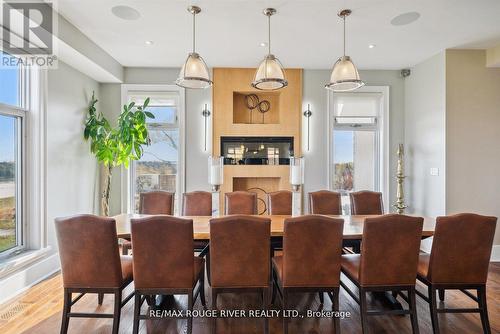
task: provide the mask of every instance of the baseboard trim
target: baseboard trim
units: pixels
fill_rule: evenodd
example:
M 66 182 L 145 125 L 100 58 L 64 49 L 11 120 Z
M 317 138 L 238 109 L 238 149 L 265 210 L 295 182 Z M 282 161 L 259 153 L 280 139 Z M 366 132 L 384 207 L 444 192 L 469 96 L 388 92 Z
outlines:
M 491 252 L 490 262 L 500 262 L 500 245 L 494 245 L 492 248 L 492 254 Z
M 58 253 L 55 253 L 42 260 L 35 263 L 1 280 L 0 281 L 0 305 L 8 301 L 54 274 L 60 270 L 60 262 Z M 33 279 L 29 278 L 33 277 Z

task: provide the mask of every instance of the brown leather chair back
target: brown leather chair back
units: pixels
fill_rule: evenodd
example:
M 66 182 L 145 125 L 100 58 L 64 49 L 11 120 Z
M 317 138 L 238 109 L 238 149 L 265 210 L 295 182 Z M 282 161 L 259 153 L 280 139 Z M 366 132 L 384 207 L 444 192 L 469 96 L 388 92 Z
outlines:
M 133 248 L 134 282 L 136 288 L 192 288 L 194 276 L 193 235 L 193 221 L 190 219 L 184 219 L 168 216 L 153 216 L 150 217 L 131 220 L 131 232 Z
M 334 215 L 342 215 L 341 202 L 341 197 L 340 193 L 326 190 L 320 190 L 322 191 L 310 192 L 309 195 L 309 211 L 311 214 Z
M 443 283 L 482 284 L 486 283 L 490 258 L 495 231 L 497 218 L 468 213 L 464 213 L 451 216 L 437 218 L 429 263 L 428 279 L 433 283 Z
M 382 197 L 382 193 L 378 192 L 368 191 L 361 191 L 357 192 L 350 192 L 351 212 L 354 215 L 381 215 L 384 213 Z
M 182 216 L 212 216 L 212 195 L 210 192 L 200 191 L 194 191 L 194 192 L 183 193 Z
M 236 214 L 241 215 L 254 215 L 258 214 L 257 209 L 257 194 L 252 192 L 242 191 L 237 191 L 233 192 L 225 193 L 225 214 L 228 215 Z
M 280 191 L 272 192 L 267 194 L 268 204 L 268 215 L 292 215 L 292 192 L 287 190 L 282 190 Z
M 168 215 L 172 215 L 174 211 L 174 193 L 163 191 L 149 191 L 151 192 L 140 193 L 139 212 L 141 214 L 145 214 L 156 215 L 161 214 Z
M 360 270 L 359 274 L 361 286 L 369 286 L 380 285 L 384 286 L 399 285 L 414 285 L 416 278 L 420 244 L 423 225 L 423 218 L 394 214 L 390 214 L 378 217 L 366 219 L 364 225 L 361 254 Z
M 338 219 L 317 215 L 308 215 L 299 217 L 286 219 L 284 223 L 283 252 L 283 286 L 288 287 L 338 287 L 340 278 L 340 262 L 342 250 L 343 230 L 344 219 Z
M 268 287 L 270 279 L 270 219 L 266 218 L 254 217 L 237 215 L 227 217 L 210 219 L 210 255 L 211 287 Z
M 90 215 L 77 215 L 75 216 L 55 219 L 55 224 L 59 248 L 59 253 L 63 278 L 64 287 L 69 288 L 80 288 L 84 287 L 95 288 L 120 287 L 123 281 L 119 251 L 117 239 L 116 224 L 115 220 L 111 218 L 107 218 Z

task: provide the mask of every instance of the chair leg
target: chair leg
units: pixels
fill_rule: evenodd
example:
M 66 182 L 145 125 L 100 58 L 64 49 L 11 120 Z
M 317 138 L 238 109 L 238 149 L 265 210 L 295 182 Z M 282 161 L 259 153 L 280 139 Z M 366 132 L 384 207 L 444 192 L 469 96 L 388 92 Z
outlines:
M 262 292 L 262 309 L 265 311 L 267 311 L 268 305 L 268 288 L 264 288 Z M 269 331 L 268 319 L 267 317 L 263 317 L 263 321 L 264 321 L 263 325 L 264 329 L 264 333 L 267 334 Z
M 318 294 L 319 296 L 321 306 L 322 305 L 324 304 L 324 294 L 323 292 L 319 292 Z
M 212 310 L 217 310 L 217 303 L 218 293 L 217 289 L 212 288 Z
M 205 257 L 206 267 L 207 279 L 209 284 L 211 284 L 211 280 L 210 265 L 210 252 L 208 252 Z
M 200 283 L 199 281 L 200 287 L 200 293 L 199 291 L 200 299 L 201 303 L 205 310 L 206 308 L 205 289 L 205 272 L 204 268 L 202 268 L 200 276 Z
M 60 333 L 62 334 L 66 334 L 68 330 L 69 323 L 69 319 L 68 314 L 71 310 L 71 305 L 72 293 L 66 291 L 68 290 L 64 289 L 64 305 L 62 315 L 62 321 Z
M 98 305 L 102 305 L 104 296 L 104 293 L 98 293 Z
M 287 289 L 283 287 L 282 294 L 283 295 L 282 304 L 283 311 L 287 310 L 288 308 L 288 294 Z M 288 334 L 288 326 L 289 318 L 287 317 L 283 314 L 283 332 L 284 334 Z
M 334 312 L 338 312 L 339 310 L 339 288 L 336 288 L 333 292 L 332 309 Z M 340 332 L 340 319 L 337 317 L 333 317 L 334 324 L 335 334 L 339 334 Z
M 135 293 L 134 304 L 134 313 L 133 334 L 138 334 L 139 326 L 140 318 L 139 320 L 141 305 L 141 295 L 140 293 L 136 291 Z
M 445 300 L 445 289 L 438 289 L 439 300 L 442 302 Z
M 276 275 L 273 269 L 272 271 L 272 278 L 271 287 L 272 291 L 271 300 L 271 304 L 274 304 L 276 297 L 277 290 L 278 288 L 277 286 Z
M 191 290 L 188 294 L 188 308 L 191 312 L 192 315 L 193 307 L 193 293 Z M 193 333 L 192 332 L 193 317 L 189 316 L 187 320 L 187 333 L 189 334 Z
M 483 286 L 478 289 L 477 288 L 478 302 L 480 311 L 480 315 L 483 329 L 484 334 L 490 334 L 491 330 L 489 322 L 487 306 L 486 289 L 486 288 L 487 287 Z
M 430 312 L 431 320 L 434 334 L 438 334 L 440 333 L 438 320 L 437 311 L 437 310 L 436 289 L 429 285 L 428 289 L 428 293 Z
M 119 330 L 119 326 L 121 313 L 121 304 L 122 294 L 121 290 L 119 290 L 114 293 L 114 307 L 113 322 L 113 326 L 112 333 L 114 334 L 118 334 Z
M 418 319 L 417 315 L 416 298 L 415 289 L 414 287 L 408 290 L 409 309 L 410 311 L 410 317 L 412 328 L 412 330 L 413 334 L 419 334 Z
M 366 291 L 362 288 L 359 289 L 360 309 L 360 313 L 362 329 L 362 333 L 364 334 L 368 333 L 368 329 L 367 316 L 368 318 L 367 311 L 367 295 Z

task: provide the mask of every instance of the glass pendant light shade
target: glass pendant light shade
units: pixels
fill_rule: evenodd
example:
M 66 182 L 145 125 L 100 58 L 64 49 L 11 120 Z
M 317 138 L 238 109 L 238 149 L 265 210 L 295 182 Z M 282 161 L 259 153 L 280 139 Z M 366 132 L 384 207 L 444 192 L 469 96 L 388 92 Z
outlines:
M 270 20 L 272 15 L 276 14 L 276 9 L 272 8 L 266 8 L 262 13 L 268 17 L 268 53 L 257 69 L 254 79 L 250 86 L 260 90 L 276 90 L 288 86 L 283 67 L 279 60 L 271 52 L 271 29 Z
M 273 54 L 268 54 L 265 58 L 260 64 L 256 72 L 252 86 L 257 89 L 264 90 L 276 90 L 284 87 L 289 84 L 285 78 L 284 70 L 281 64 L 277 58 Z
M 349 56 L 346 56 L 346 31 L 345 26 L 346 18 L 353 12 L 349 9 L 343 9 L 338 15 L 343 21 L 343 49 L 344 53 L 343 56 L 338 59 L 334 65 L 329 83 L 325 85 L 325 88 L 332 90 L 335 92 L 345 92 L 357 89 L 363 86 L 364 82 L 360 78 L 358 71 L 356 67 Z
M 337 61 L 334 65 L 330 79 L 330 83 L 325 86 L 328 89 L 338 92 L 342 92 L 351 91 L 361 87 L 364 85 L 364 82 L 361 80 L 357 69 L 351 60 L 349 56 L 343 56 L 337 60 Z
M 186 88 L 199 89 L 209 88 L 213 83 L 210 79 L 210 74 L 207 65 L 201 56 L 195 51 L 196 47 L 196 15 L 201 12 L 201 8 L 197 6 L 189 6 L 187 10 L 193 15 L 193 51 L 189 53 L 187 58 L 180 71 L 179 76 L 175 83 L 179 86 Z
M 210 79 L 210 74 L 207 66 L 203 59 L 199 54 L 195 53 L 190 53 L 187 58 L 180 71 L 178 79 L 176 80 L 176 84 L 182 87 L 187 88 L 201 89 L 206 88 L 212 85 L 212 81 Z

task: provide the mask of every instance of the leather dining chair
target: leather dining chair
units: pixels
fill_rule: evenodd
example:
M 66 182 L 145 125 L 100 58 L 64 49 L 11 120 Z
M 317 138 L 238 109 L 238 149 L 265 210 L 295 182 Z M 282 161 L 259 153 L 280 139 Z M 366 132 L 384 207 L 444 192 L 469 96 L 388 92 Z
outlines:
M 364 223 L 361 254 L 342 255 L 341 264 L 342 273 L 358 287 L 359 297 L 350 290 L 345 283 L 341 281 L 341 285 L 360 306 L 362 333 L 368 333 L 368 316 L 391 314 L 410 314 L 413 333 L 419 333 L 416 307 L 415 288 L 420 243 L 423 225 L 423 218 L 394 214 L 390 214 L 374 218 L 367 218 Z M 367 310 L 367 292 L 375 291 L 407 291 L 408 295 L 404 298 L 408 301 L 409 310 L 395 310 L 383 311 Z
M 182 208 L 182 216 L 212 216 L 212 195 L 210 192 L 202 191 L 194 191 L 192 192 L 188 192 L 183 194 Z
M 382 215 L 384 212 L 382 197 L 382 192 L 366 191 L 360 191 L 358 192 L 353 192 L 349 193 L 351 205 L 351 211 L 352 215 Z
M 321 304 L 323 304 L 323 296 L 325 292 L 331 297 L 334 312 L 339 310 L 340 263 L 341 259 L 344 220 L 317 215 L 308 215 L 299 217 L 284 219 L 283 256 L 276 256 L 272 258 L 274 287 L 273 292 L 273 302 L 277 291 L 282 298 L 282 307 L 284 311 L 290 308 L 288 297 L 290 293 L 301 292 L 319 292 Z M 288 318 L 283 317 L 283 332 L 288 334 Z M 335 334 L 340 333 L 339 319 L 334 317 Z M 323 240 L 319 244 L 318 240 Z
M 280 191 L 272 192 L 267 194 L 268 206 L 268 215 L 292 215 L 292 192 L 287 190 L 282 190 Z
M 217 299 L 219 294 L 230 292 L 256 292 L 262 295 L 262 309 L 267 310 L 269 290 L 271 277 L 270 272 L 270 219 L 240 215 L 227 216 L 229 217 L 215 218 L 210 220 L 210 243 L 211 273 L 212 309 L 217 310 Z M 264 332 L 268 332 L 268 321 L 264 317 Z M 216 323 L 214 318 L 213 331 L 215 332 Z
M 342 215 L 341 201 L 341 197 L 340 193 L 326 190 L 320 190 L 322 191 L 310 192 L 309 195 L 309 210 L 310 214 L 335 215 Z
M 429 303 L 432 325 L 434 334 L 439 334 L 438 313 L 479 313 L 484 333 L 491 333 L 488 316 L 486 297 L 486 285 L 490 258 L 496 226 L 497 218 L 468 213 L 437 218 L 433 242 L 430 254 L 420 254 L 417 279 L 428 287 L 428 297 L 417 291 L 417 294 Z M 437 308 L 436 295 L 437 289 L 441 301 L 444 301 L 446 289 L 459 290 L 479 304 L 477 308 Z M 476 290 L 476 296 L 466 290 Z
M 232 215 L 236 214 L 241 215 L 257 215 L 257 194 L 252 192 L 242 191 L 231 192 L 225 193 L 225 204 L 224 206 L 226 215 Z
M 202 305 L 205 306 L 204 285 L 204 259 L 193 255 L 193 221 L 189 219 L 178 218 L 170 216 L 154 216 L 131 220 L 131 232 L 134 249 L 133 261 L 134 265 L 134 272 L 135 300 L 133 333 L 138 334 L 140 319 L 150 319 L 149 315 L 140 315 L 141 306 L 147 296 L 160 294 L 165 295 L 183 294 L 188 296 L 188 309 L 192 311 L 196 300 L 199 295 Z M 192 317 L 188 317 L 188 333 L 192 333 Z
M 122 290 L 133 281 L 133 265 L 131 257 L 120 256 L 117 240 L 116 223 L 114 219 L 100 217 L 92 215 L 77 215 L 72 217 L 62 218 L 56 218 L 55 223 L 60 257 L 64 291 L 64 303 L 62 317 L 61 333 L 67 333 L 70 317 L 87 318 L 113 318 L 112 333 L 117 334 L 119 329 L 121 309 L 134 295 L 129 295 L 122 301 Z M 114 309 L 113 314 L 71 312 L 72 306 L 87 293 L 98 293 L 98 305 L 102 304 L 104 294 L 114 294 Z M 76 298 L 72 298 L 73 293 L 80 293 Z
M 139 214 L 158 215 L 162 214 L 165 215 L 173 215 L 174 211 L 174 204 L 175 194 L 170 192 L 162 191 L 152 191 L 140 193 L 139 204 Z M 124 239 L 122 245 L 122 255 L 128 255 L 129 250 L 132 249 L 132 242 L 128 239 Z
M 140 193 L 139 204 L 139 214 L 160 215 L 160 214 L 167 215 L 173 215 L 174 211 L 174 204 L 175 194 L 170 192 L 164 191 L 152 191 L 148 192 Z

